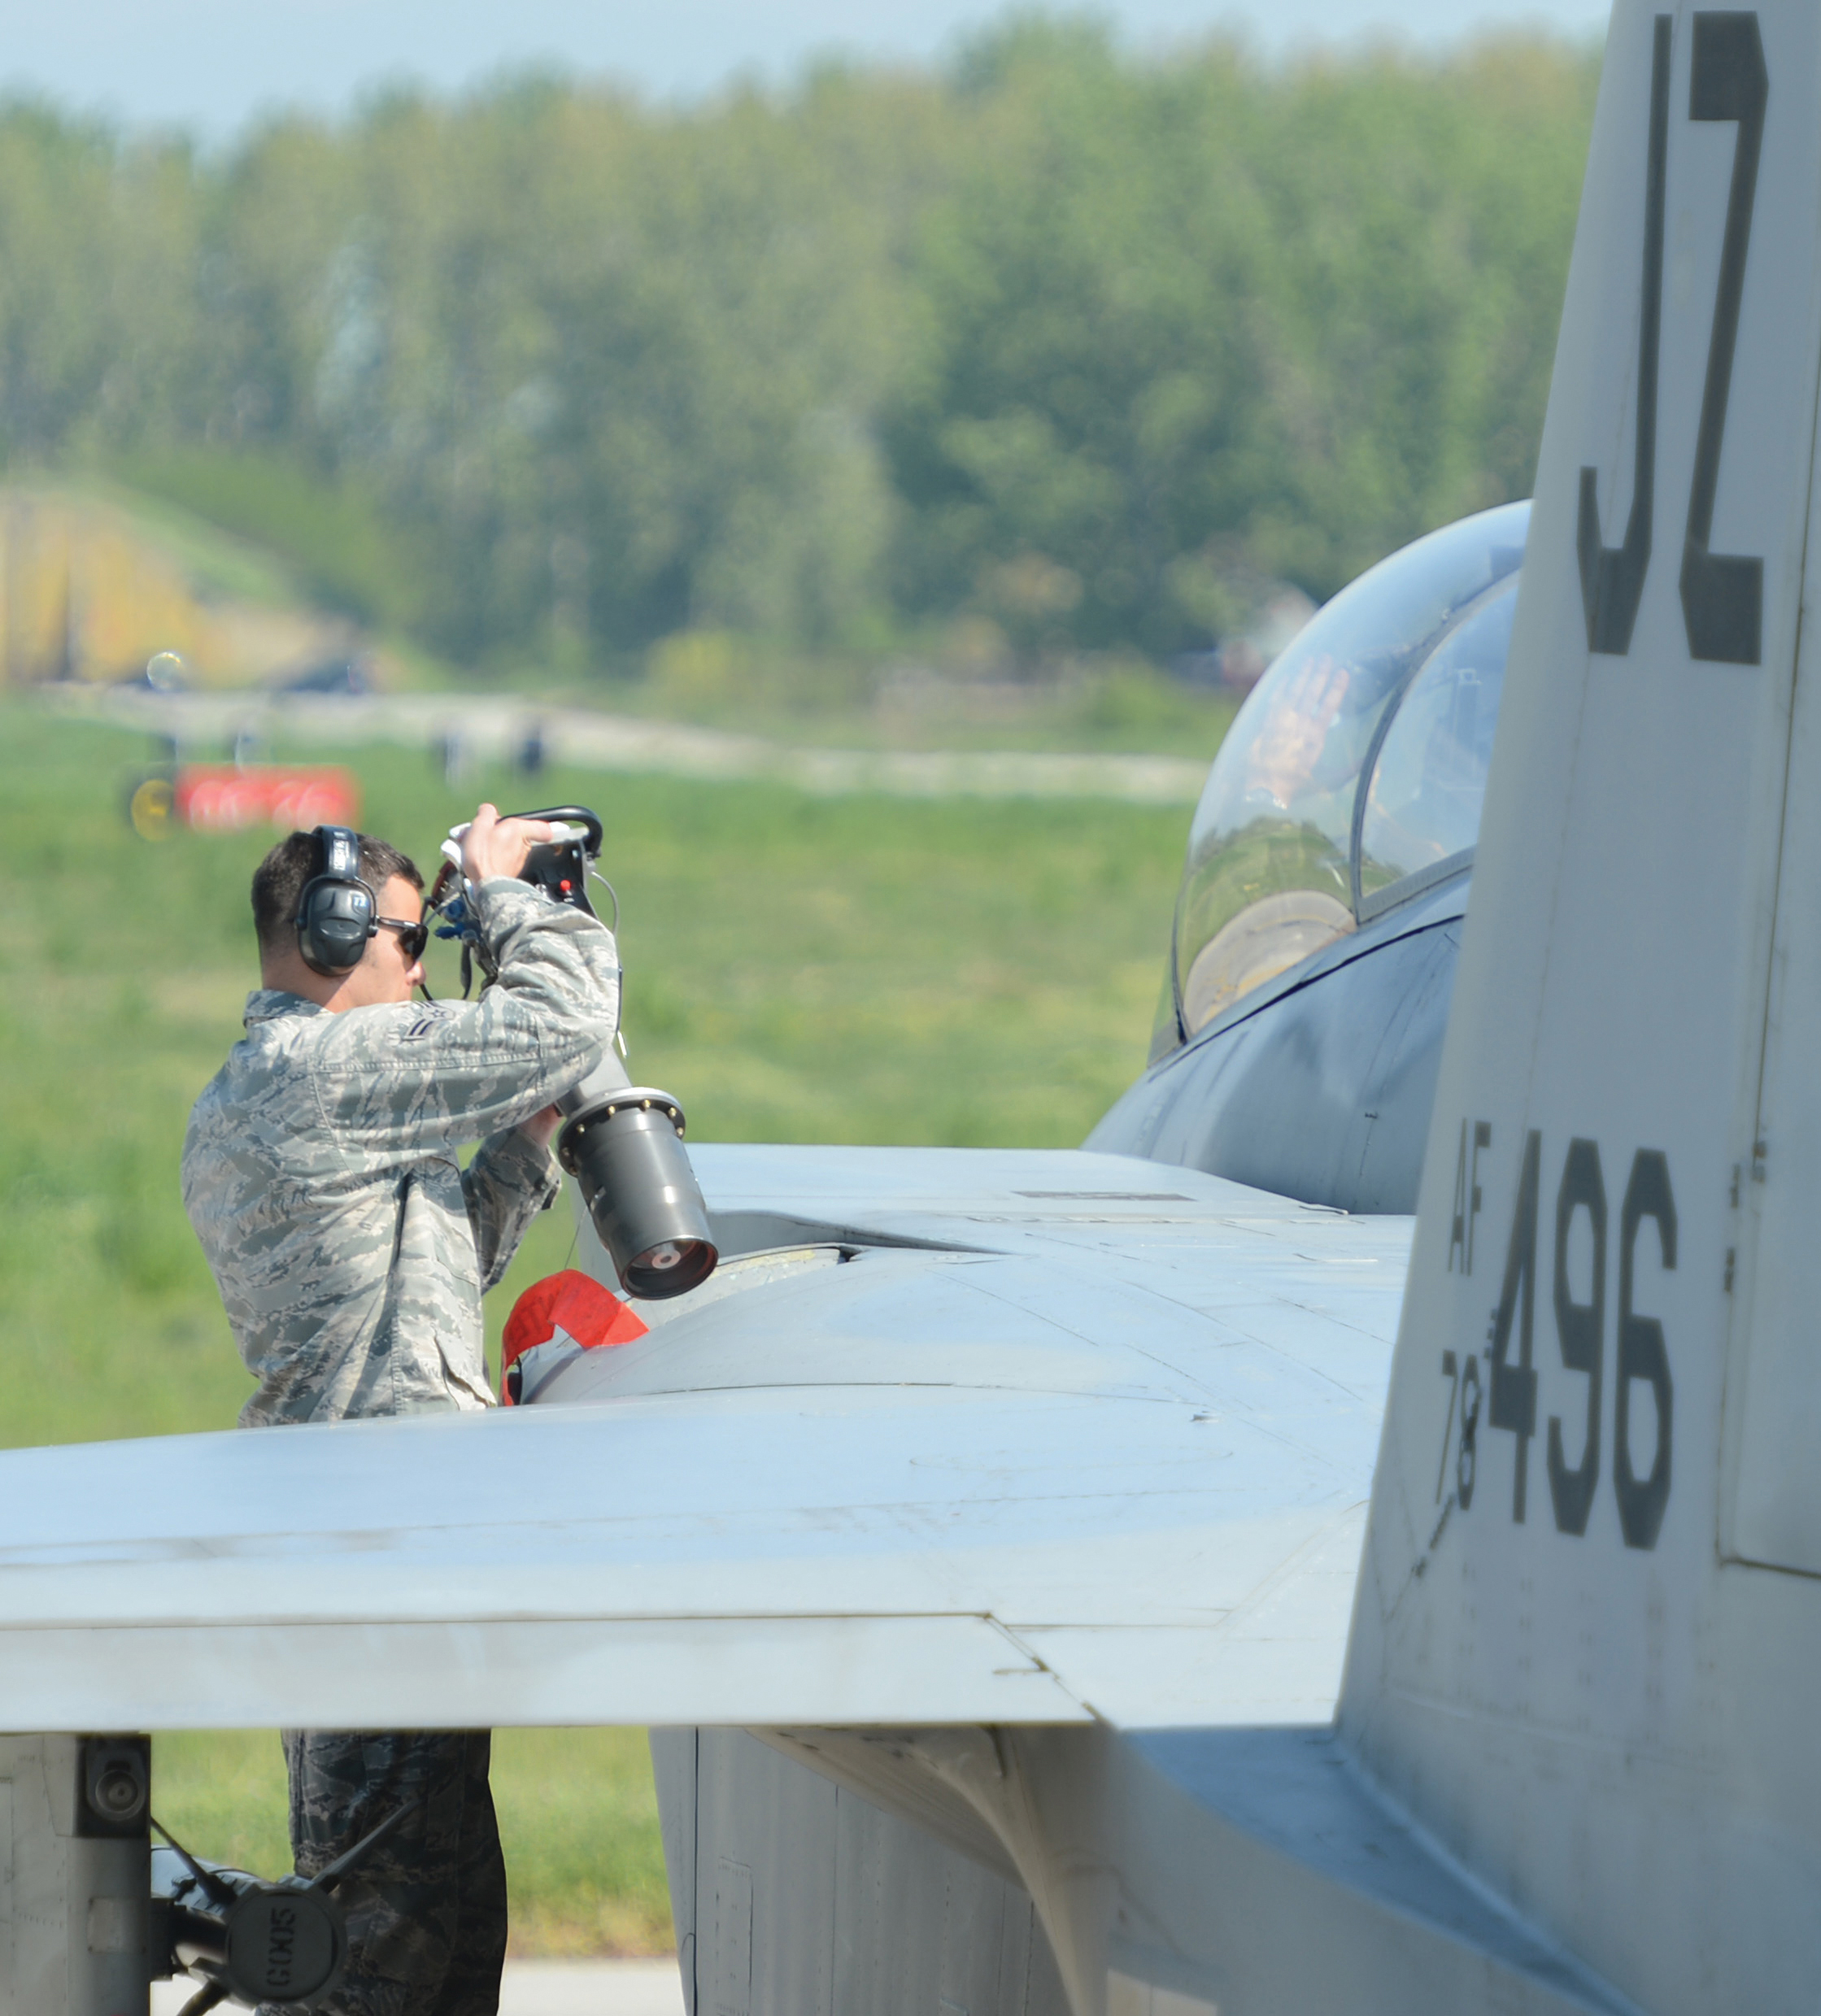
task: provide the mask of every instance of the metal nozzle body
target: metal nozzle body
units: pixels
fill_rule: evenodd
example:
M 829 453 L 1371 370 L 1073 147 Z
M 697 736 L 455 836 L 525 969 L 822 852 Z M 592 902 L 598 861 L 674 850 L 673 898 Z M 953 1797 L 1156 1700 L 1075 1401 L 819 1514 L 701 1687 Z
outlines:
M 311 2006 L 331 1990 L 341 1976 L 347 1947 L 345 1917 L 335 1898 L 294 1878 L 272 1883 L 243 1870 L 208 1861 L 197 1864 L 175 1847 L 156 1847 L 151 1852 L 152 1919 L 163 1948 L 153 1958 L 167 1972 L 187 1969 L 223 1986 L 245 2006 L 273 2001 Z
M 718 1261 L 704 1200 L 682 1139 L 685 1118 L 678 1104 L 660 1089 L 633 1086 L 612 1047 L 587 1078 L 556 1103 L 565 1120 L 556 1144 L 560 1164 L 577 1178 L 599 1239 L 627 1292 L 643 1299 L 663 1299 L 686 1292 L 708 1278 Z

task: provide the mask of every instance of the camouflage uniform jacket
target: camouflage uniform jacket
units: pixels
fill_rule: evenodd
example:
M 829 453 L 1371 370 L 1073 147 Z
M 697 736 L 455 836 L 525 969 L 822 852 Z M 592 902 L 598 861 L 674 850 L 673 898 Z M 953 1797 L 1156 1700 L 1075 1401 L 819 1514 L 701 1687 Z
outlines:
M 247 1000 L 246 1034 L 194 1105 L 182 1155 L 183 1200 L 216 1278 L 241 1355 L 259 1385 L 241 1413 L 243 1426 L 487 1406 L 480 1295 L 503 1274 L 534 1214 L 551 1202 L 559 1182 L 551 1156 L 515 1130 L 591 1070 L 617 1027 L 619 973 L 614 938 L 605 927 L 520 882 L 495 878 L 477 891 L 477 906 L 500 978 L 473 1004 L 371 1005 L 333 1013 L 288 992 L 256 990 Z M 466 1171 L 455 1160 L 457 1145 L 485 1136 Z

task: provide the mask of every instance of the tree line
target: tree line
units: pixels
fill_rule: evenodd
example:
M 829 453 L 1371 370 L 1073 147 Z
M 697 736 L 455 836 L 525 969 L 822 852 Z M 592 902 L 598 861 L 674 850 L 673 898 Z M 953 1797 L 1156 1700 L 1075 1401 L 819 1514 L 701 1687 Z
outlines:
M 679 632 L 726 632 L 787 650 L 873 655 L 964 631 L 1009 658 L 1202 649 L 1238 620 L 1252 583 L 1280 577 L 1322 597 L 1396 544 L 1457 514 L 1527 492 L 1546 391 L 1598 70 L 1595 50 L 1527 37 L 1425 56 L 1380 48 L 1272 66 L 1226 41 L 1143 59 L 1077 21 L 1013 17 L 936 70 L 821 67 L 784 92 L 744 89 L 682 110 L 581 81 L 524 77 L 452 102 L 397 94 L 338 124 L 286 117 L 218 153 L 19 103 L 0 111 L 0 457 L 8 472 L 98 465 L 264 538 L 291 556 L 327 601 L 476 665 L 537 655 L 580 668 L 620 666 Z

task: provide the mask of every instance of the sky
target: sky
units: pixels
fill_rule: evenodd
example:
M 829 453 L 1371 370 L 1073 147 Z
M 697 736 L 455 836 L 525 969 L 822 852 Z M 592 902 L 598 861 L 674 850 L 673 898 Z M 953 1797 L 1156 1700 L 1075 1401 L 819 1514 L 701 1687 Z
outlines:
M 385 84 L 412 79 L 441 92 L 460 91 L 504 70 L 542 67 L 616 78 L 655 98 L 688 102 L 743 76 L 784 82 L 818 55 L 837 53 L 863 59 L 928 61 L 1006 10 L 987 0 L 0 0 L 0 93 L 32 92 L 134 125 L 181 125 L 211 141 L 230 139 L 250 121 L 283 107 L 340 114 Z M 1417 45 L 1435 46 L 1484 28 L 1533 24 L 1584 37 L 1604 33 L 1605 0 L 1103 0 L 1089 10 L 1111 21 L 1126 43 L 1141 49 L 1200 37 L 1218 26 L 1235 27 L 1273 54 L 1313 41 L 1345 41 L 1388 30 Z

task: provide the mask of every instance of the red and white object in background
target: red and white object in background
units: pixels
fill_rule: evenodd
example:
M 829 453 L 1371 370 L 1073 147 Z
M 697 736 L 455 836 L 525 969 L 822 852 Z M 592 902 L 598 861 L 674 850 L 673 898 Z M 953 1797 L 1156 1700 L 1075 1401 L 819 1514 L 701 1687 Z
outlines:
M 513 1405 L 529 1397 L 556 1367 L 579 1352 L 629 1343 L 647 1334 L 648 1327 L 626 1304 L 584 1272 L 568 1269 L 537 1282 L 518 1298 L 507 1322 L 503 1336 L 501 1396 L 503 1404 Z
M 338 766 L 186 764 L 180 767 L 174 779 L 175 808 L 179 822 L 194 830 L 236 831 L 265 824 L 285 830 L 308 830 L 323 824 L 358 827 L 361 801 L 357 782 L 350 771 Z

